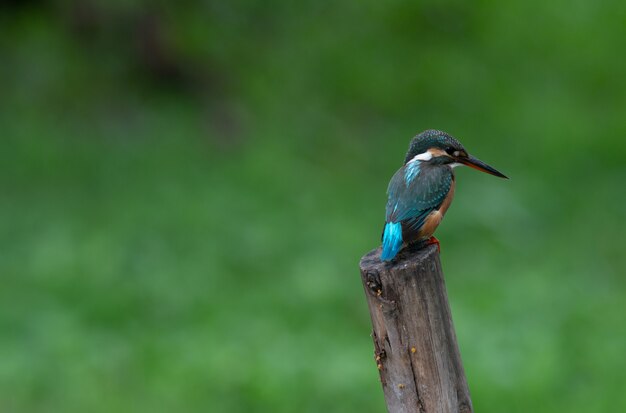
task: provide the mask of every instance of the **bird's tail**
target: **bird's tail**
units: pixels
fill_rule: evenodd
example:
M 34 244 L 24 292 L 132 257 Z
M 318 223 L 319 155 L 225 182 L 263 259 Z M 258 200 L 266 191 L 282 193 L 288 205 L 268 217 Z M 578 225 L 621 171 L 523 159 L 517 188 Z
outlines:
M 385 226 L 383 233 L 382 242 L 382 248 L 381 260 L 388 261 L 393 259 L 399 251 L 403 242 L 402 237 L 402 227 L 400 222 L 388 222 Z

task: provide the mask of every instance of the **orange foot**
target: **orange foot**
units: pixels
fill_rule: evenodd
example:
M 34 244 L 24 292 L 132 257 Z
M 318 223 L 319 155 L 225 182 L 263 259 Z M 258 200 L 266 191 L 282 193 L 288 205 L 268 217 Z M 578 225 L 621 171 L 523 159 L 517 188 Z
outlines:
M 440 243 L 438 239 L 435 237 L 433 236 L 429 238 L 426 243 L 427 245 L 431 245 L 436 244 L 438 251 L 439 254 L 441 252 Z

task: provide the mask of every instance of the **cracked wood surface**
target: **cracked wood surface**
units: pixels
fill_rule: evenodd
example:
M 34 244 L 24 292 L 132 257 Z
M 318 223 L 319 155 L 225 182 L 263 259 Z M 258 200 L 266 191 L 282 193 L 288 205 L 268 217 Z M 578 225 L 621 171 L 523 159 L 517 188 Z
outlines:
M 380 248 L 370 252 L 361 259 L 360 265 L 361 273 L 373 326 L 374 354 L 389 413 L 472 413 L 473 409 L 454 330 L 439 255 L 435 246 L 431 245 L 416 251 L 404 250 L 391 262 L 380 262 Z

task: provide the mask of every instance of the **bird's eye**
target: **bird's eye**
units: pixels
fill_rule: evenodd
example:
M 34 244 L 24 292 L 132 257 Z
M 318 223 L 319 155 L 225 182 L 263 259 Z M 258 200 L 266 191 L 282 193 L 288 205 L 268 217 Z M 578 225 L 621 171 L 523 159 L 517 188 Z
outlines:
M 455 151 L 455 148 L 451 147 L 447 147 L 449 148 L 445 148 L 447 149 L 445 150 L 448 155 L 453 155 Z

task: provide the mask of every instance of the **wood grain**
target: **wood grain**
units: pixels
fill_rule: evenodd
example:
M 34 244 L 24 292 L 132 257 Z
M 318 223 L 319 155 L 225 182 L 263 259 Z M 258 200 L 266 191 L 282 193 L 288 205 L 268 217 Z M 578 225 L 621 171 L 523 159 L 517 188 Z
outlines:
M 450 310 L 440 261 L 436 246 L 432 245 L 418 250 L 404 250 L 391 262 L 381 262 L 379 248 L 362 257 L 360 264 L 361 274 L 373 326 L 372 336 L 374 341 L 376 365 L 379 371 L 388 411 L 392 413 L 450 413 L 454 412 L 471 413 L 473 409 L 458 347 Z

